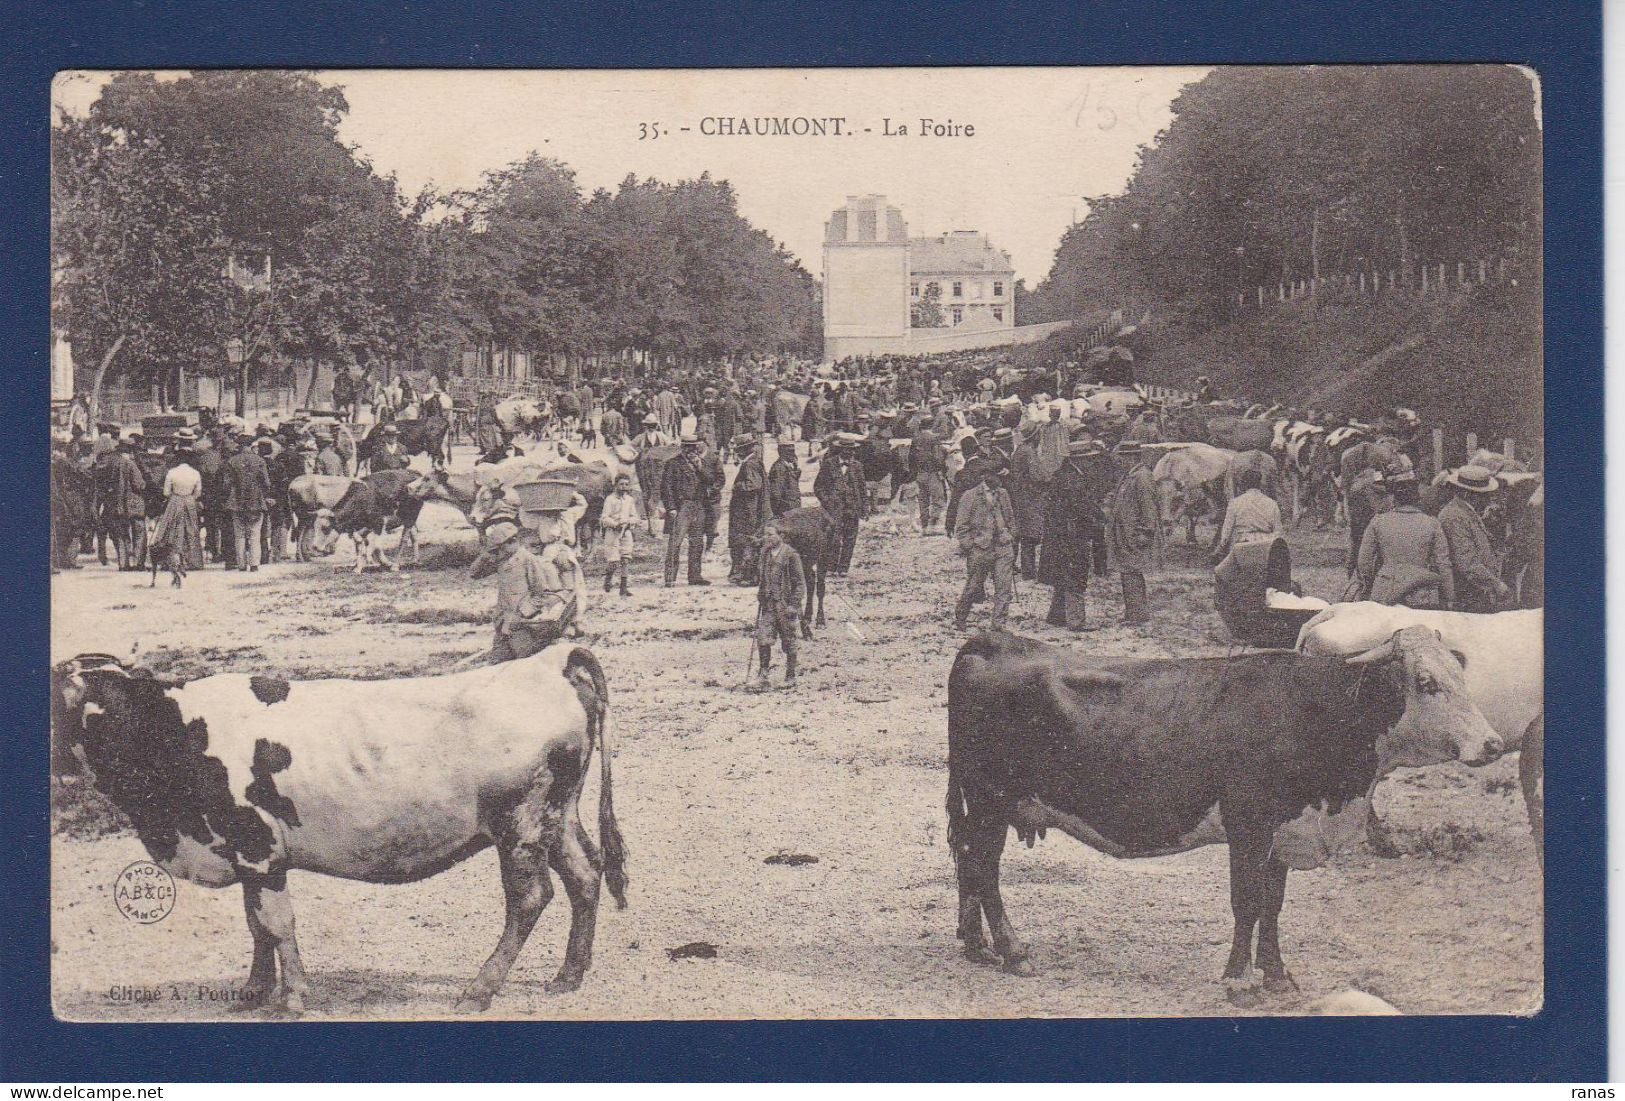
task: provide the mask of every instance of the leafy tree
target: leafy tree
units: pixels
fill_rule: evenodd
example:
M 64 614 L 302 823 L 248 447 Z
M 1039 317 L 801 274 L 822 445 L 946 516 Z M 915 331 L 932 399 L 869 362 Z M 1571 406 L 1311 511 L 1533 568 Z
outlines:
M 918 300 L 910 305 L 910 325 L 914 328 L 938 328 L 945 327 L 946 323 L 941 304 L 941 295 L 940 284 L 927 281 Z
M 1061 318 L 1124 301 L 1186 302 L 1221 311 L 1239 288 L 1361 269 L 1399 269 L 1432 259 L 1520 257 L 1539 262 L 1541 136 L 1531 80 L 1517 68 L 1487 66 L 1374 66 L 1219 69 L 1184 90 L 1173 105 L 1175 119 L 1153 146 L 1142 149 L 1134 177 L 1121 195 L 1090 199 L 1087 219 L 1064 234 L 1051 273 L 1035 293 L 1035 314 Z

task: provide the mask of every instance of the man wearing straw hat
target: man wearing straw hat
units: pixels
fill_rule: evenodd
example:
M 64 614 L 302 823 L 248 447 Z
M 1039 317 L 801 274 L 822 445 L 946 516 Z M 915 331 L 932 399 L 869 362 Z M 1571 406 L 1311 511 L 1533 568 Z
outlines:
M 1452 497 L 1440 511 L 1438 520 L 1447 544 L 1454 577 L 1455 609 L 1462 611 L 1483 613 L 1496 612 L 1511 590 L 1500 577 L 1500 564 L 1481 514 L 1500 487 L 1499 479 L 1488 470 L 1477 466 L 1469 465 L 1452 470 L 1443 480 Z
M 578 613 L 584 605 L 582 573 L 573 549 L 563 542 L 550 542 L 537 553 L 533 535 L 505 519 L 487 527 L 487 546 L 470 566 L 470 577 L 477 580 L 496 573 L 498 592 L 493 643 L 487 659 L 492 664 L 533 655 L 559 639 L 569 627 L 579 632 Z

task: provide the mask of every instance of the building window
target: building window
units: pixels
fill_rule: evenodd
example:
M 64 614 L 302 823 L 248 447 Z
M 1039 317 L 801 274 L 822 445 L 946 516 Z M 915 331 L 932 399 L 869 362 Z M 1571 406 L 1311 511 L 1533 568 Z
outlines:
M 1004 311 L 1002 307 L 994 307 L 992 313 L 994 320 L 1002 323 L 1004 319 Z
M 940 296 L 941 290 L 939 283 L 934 281 L 926 283 L 926 293 L 929 295 Z
M 916 282 L 912 282 L 910 285 L 910 293 L 911 297 L 920 297 L 920 285 Z
M 958 298 L 963 297 L 963 285 L 959 280 L 952 283 L 952 293 L 953 297 Z
M 963 321 L 964 308 L 960 306 L 953 306 L 951 309 L 953 323 L 957 325 Z
M 993 285 L 993 295 L 995 298 L 1002 297 L 1004 293 L 1004 283 L 995 281 Z

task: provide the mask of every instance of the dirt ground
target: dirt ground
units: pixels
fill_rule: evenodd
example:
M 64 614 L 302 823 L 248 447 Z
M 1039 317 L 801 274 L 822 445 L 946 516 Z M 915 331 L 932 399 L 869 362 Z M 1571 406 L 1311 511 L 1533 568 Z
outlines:
M 548 909 L 488 1014 L 500 1018 L 574 1019 L 1141 1016 L 1300 1012 L 1317 997 L 1356 986 L 1408 1013 L 1533 1013 L 1542 1003 L 1541 878 L 1517 786 L 1515 755 L 1479 770 L 1455 766 L 1401 772 L 1381 785 L 1377 799 L 1405 855 L 1381 859 L 1362 846 L 1325 869 L 1290 874 L 1281 945 L 1300 992 L 1233 1000 L 1219 981 L 1230 938 L 1226 851 L 1220 846 L 1148 861 L 1115 861 L 1053 831 L 1031 851 L 1012 841 L 1002 867 L 1007 906 L 1032 948 L 1037 977 L 1013 977 L 963 959 L 955 939 L 955 880 L 945 840 L 946 677 L 962 637 L 948 621 L 964 572 L 947 539 L 918 537 L 907 503 L 865 525 L 851 577 L 829 582 L 829 627 L 803 649 L 801 687 L 757 696 L 743 690 L 755 591 L 726 585 L 725 538 L 706 562 L 712 588 L 661 587 L 657 543 L 642 539 L 630 598 L 601 595 L 599 562 L 584 625 L 611 679 L 617 812 L 630 849 L 631 908 L 618 912 L 605 894 L 593 967 L 576 993 L 543 993 L 561 958 L 569 913 L 561 899 Z M 207 568 L 178 592 L 95 564 L 53 577 L 53 653 L 140 651 L 138 659 L 183 676 L 226 671 L 377 678 L 433 674 L 488 645 L 492 583 L 466 579 L 475 537 L 455 512 L 435 503 L 424 511 L 421 567 L 353 576 L 342 558 L 240 574 Z M 118 872 L 146 854 L 129 831 L 106 832 L 68 780 L 58 785 L 53 858 L 53 983 L 57 1015 L 74 1020 L 255 1019 L 273 1011 L 234 1014 L 231 994 L 246 977 L 251 948 L 238 891 L 180 883 L 174 913 L 154 925 L 126 921 L 111 901 Z M 312 985 L 307 1018 L 442 1017 L 494 945 L 503 920 L 495 856 L 489 851 L 420 884 L 378 886 L 292 872 L 301 947 Z M 1202 555 L 1175 542 L 1168 571 L 1152 579 L 1154 623 L 1073 636 L 1044 624 L 1049 589 L 1019 582 L 1012 630 L 1091 653 L 1187 656 L 1227 652 Z M 1309 593 L 1333 599 L 1342 588 L 1342 532 L 1296 534 L 1294 571 Z M 1105 622 L 1122 611 L 1113 586 L 1090 593 Z M 715 945 L 715 958 L 670 958 L 668 950 L 699 941 Z M 812 863 L 765 864 L 779 852 L 816 856 Z M 596 779 L 582 817 L 595 824 Z

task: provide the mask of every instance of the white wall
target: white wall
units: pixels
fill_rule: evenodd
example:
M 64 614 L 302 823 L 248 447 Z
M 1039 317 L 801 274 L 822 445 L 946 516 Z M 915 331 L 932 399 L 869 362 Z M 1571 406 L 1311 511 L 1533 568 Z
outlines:
M 825 356 L 828 362 L 856 355 L 918 355 L 1016 345 L 1039 341 L 1074 323 L 1068 320 L 1034 325 L 973 331 L 952 328 L 911 330 L 903 338 L 851 337 L 832 344 L 826 339 Z

